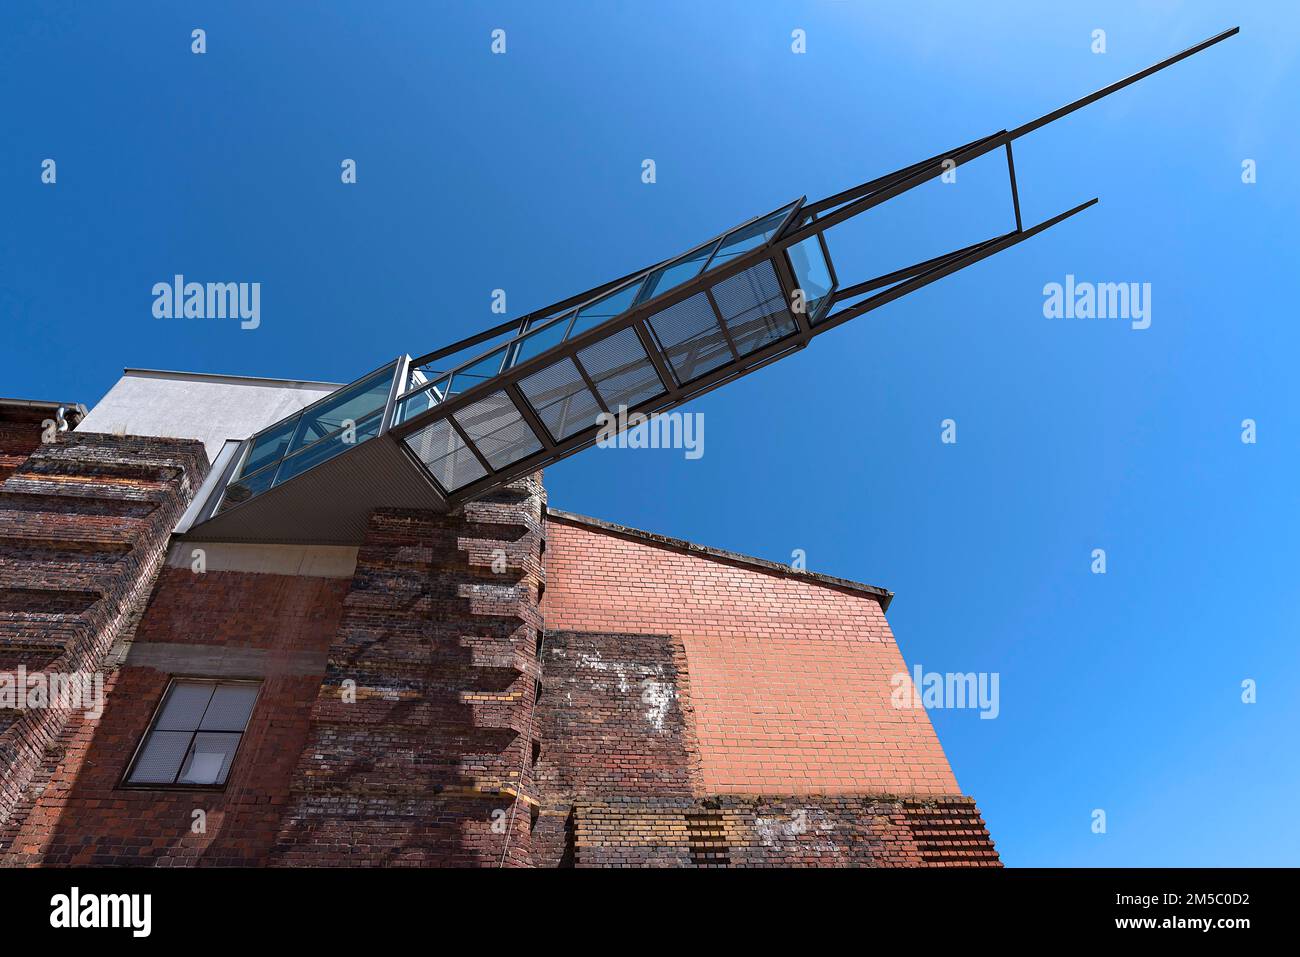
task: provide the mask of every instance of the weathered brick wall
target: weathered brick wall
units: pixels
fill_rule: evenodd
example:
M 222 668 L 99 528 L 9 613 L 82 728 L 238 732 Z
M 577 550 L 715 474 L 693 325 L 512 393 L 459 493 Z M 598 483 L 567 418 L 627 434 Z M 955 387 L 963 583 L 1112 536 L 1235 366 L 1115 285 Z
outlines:
M 1002 866 L 985 823 L 972 798 L 964 797 L 945 797 L 930 799 L 908 799 L 903 802 L 906 819 L 925 866 Z
M 37 799 L 11 837 L 12 849 L 3 859 L 6 864 L 101 865 L 255 865 L 265 863 L 276 833 L 293 771 L 306 740 L 308 720 L 324 670 L 326 653 L 337 629 L 349 580 L 219 571 L 195 574 L 185 562 L 165 568 L 130 643 L 118 643 L 109 658 L 116 661 L 106 680 L 107 707 L 99 719 L 74 711 L 33 786 Z M 122 779 L 172 676 L 261 678 L 261 693 L 223 791 L 121 788 Z M 196 810 L 206 815 L 203 828 L 195 830 Z
M 920 709 L 897 709 L 891 705 L 891 676 L 907 671 L 877 597 L 797 575 L 747 567 L 712 555 L 669 547 L 553 516 L 548 526 L 547 589 L 543 605 L 547 630 L 674 635 L 684 645 L 691 683 L 690 699 L 700 751 L 703 794 L 871 794 L 958 795 L 959 789 L 926 713 Z
M 536 602 L 542 587 L 543 495 L 539 477 L 523 481 L 451 515 L 384 509 L 373 514 L 323 682 L 312 711 L 309 739 L 294 776 L 289 802 L 272 862 L 287 865 L 528 865 L 535 796 L 532 768 L 537 667 L 536 645 L 542 623 Z M 347 699 L 349 682 L 355 682 L 355 702 Z
M 696 805 L 694 799 L 612 798 L 604 801 L 581 802 L 573 808 L 573 865 L 579 867 L 679 868 L 693 866 L 686 816 Z
M 978 810 L 967 797 L 947 797 L 928 800 L 861 796 L 808 796 L 775 799 L 725 795 L 702 800 L 625 798 L 575 805 L 575 864 L 580 867 L 880 867 L 1001 866 Z
M 41 446 L 0 485 L 0 671 L 97 672 L 111 644 L 135 623 L 160 564 L 169 534 L 209 467 L 201 444 L 192 441 L 62 432 L 56 442 Z M 34 774 L 52 759 L 46 753 L 60 738 L 70 713 L 65 707 L 0 710 L 0 845 L 35 799 L 28 786 Z
M 547 631 L 543 647 L 543 690 L 538 709 L 541 746 L 536 768 L 541 811 L 533 837 L 533 860 L 537 866 L 571 866 L 574 801 L 629 796 L 690 797 L 699 786 L 699 758 L 690 717 L 690 687 L 682 643 L 670 636 L 586 633 Z
M 173 556 L 161 572 L 133 639 L 140 645 L 180 645 L 218 653 L 223 649 L 256 649 L 267 653 L 255 657 L 269 665 L 299 660 L 304 653 L 317 658 L 323 675 L 325 657 L 341 620 L 343 601 L 352 579 L 345 577 L 209 569 L 197 574 L 190 561 L 195 547 L 209 551 L 220 546 L 180 541 L 174 546 Z

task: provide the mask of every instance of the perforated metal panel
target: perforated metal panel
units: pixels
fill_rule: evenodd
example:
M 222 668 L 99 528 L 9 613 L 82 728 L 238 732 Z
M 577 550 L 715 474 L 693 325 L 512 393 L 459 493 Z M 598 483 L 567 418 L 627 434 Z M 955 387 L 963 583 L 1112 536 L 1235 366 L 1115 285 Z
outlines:
M 797 331 L 797 325 L 790 313 L 774 268 L 770 260 L 763 260 L 754 266 L 713 286 L 712 293 L 740 355 L 744 356 Z
M 499 469 L 541 449 L 542 443 L 525 422 L 510 397 L 504 391 L 491 394 L 455 414 L 454 418 L 474 445 L 494 469 Z
M 163 731 L 155 730 L 145 743 L 131 773 L 130 783 L 143 784 L 169 784 L 173 783 L 191 742 L 192 731 Z
M 521 380 L 519 386 L 554 439 L 561 440 L 594 425 L 600 409 L 596 398 L 586 386 L 574 363 L 567 357 Z
M 426 467 L 431 475 L 444 489 L 453 490 L 461 487 L 486 475 L 486 471 L 453 428 L 447 419 L 441 419 L 407 437 L 404 441 Z
M 665 389 L 634 330 L 624 329 L 579 351 L 576 357 L 586 370 L 608 408 L 614 412 L 621 406 L 632 407 L 663 394 Z
M 156 727 L 160 730 L 174 730 L 191 732 L 198 728 L 215 690 L 215 685 L 210 682 L 176 682 L 171 688 Z
M 206 731 L 227 731 L 242 732 L 245 728 L 257 697 L 258 686 L 254 684 L 223 684 L 216 688 L 199 727 Z
M 706 293 L 701 292 L 653 315 L 647 320 L 679 384 L 684 384 L 731 361 L 734 357 Z

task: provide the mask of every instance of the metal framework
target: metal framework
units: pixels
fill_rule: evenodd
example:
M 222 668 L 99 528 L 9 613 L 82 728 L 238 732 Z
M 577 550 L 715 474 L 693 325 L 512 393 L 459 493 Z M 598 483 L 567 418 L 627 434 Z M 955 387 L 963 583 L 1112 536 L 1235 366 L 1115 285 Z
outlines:
M 605 428 L 619 428 L 630 416 L 662 413 L 804 347 L 818 335 L 1037 235 L 1097 202 L 1096 197 L 1030 227 L 1023 225 L 1012 148 L 1013 141 L 1238 33 L 1235 27 L 1010 131 L 1005 129 L 810 204 L 803 198 L 721 234 L 682 256 L 661 262 L 415 359 L 405 356 L 243 442 L 196 523 L 218 533 L 258 497 L 287 493 L 301 474 L 371 438 L 397 445 L 433 491 L 432 499 L 449 509 L 594 444 L 608 418 L 627 412 Z M 999 149 L 1005 152 L 1016 229 L 885 274 L 843 286 L 836 274 L 825 232 L 953 169 Z M 479 346 L 483 351 L 445 371 L 436 366 Z

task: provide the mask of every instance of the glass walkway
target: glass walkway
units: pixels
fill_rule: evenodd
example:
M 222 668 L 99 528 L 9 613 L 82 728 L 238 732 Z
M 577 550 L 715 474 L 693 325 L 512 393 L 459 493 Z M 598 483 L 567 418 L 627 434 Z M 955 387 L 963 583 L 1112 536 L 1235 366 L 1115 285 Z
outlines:
M 251 508 L 264 498 L 288 498 L 304 476 L 319 473 L 304 501 L 295 522 L 328 508 L 362 510 L 405 497 L 379 494 L 389 472 L 403 460 L 424 482 L 413 506 L 451 508 L 593 444 L 604 414 L 665 412 L 808 344 L 811 338 L 1035 235 L 1096 202 L 1095 198 L 1027 229 L 1023 227 L 1011 143 L 1023 135 L 1237 33 L 1235 28 L 1015 129 L 992 134 L 809 205 L 803 198 L 746 222 L 684 253 L 422 357 L 401 357 L 239 444 L 225 463 L 194 528 L 235 539 L 256 538 L 255 519 L 270 512 Z M 826 231 L 958 166 L 997 150 L 1005 152 L 1016 229 L 923 262 L 846 286 L 835 273 Z M 374 445 L 380 439 L 389 451 L 368 453 L 362 470 L 333 465 Z M 331 497 L 337 481 L 357 483 L 372 486 Z M 355 539 L 356 521 L 338 540 Z

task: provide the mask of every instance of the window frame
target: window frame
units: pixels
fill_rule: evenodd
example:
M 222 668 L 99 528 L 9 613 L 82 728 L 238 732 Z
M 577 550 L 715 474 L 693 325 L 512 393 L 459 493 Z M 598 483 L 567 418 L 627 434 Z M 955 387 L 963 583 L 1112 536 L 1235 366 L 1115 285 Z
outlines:
M 243 739 L 252 723 L 259 704 L 265 679 L 261 677 L 214 677 L 206 675 L 178 675 L 171 676 L 165 689 L 156 704 L 148 726 L 140 738 L 119 780 L 118 789 L 158 791 L 182 791 L 223 792 L 235 775 L 242 750 Z M 148 782 L 131 782 L 131 777 L 147 744 L 155 732 L 170 694 L 177 685 L 185 682 L 196 682 L 219 686 L 225 684 L 243 684 L 256 686 L 256 693 L 243 730 L 239 732 L 240 739 L 235 748 L 225 780 L 220 784 L 185 784 L 175 780 L 170 783 Z M 187 758 L 201 727 L 190 732 L 190 740 L 185 753 Z M 185 757 L 176 772 L 177 779 L 184 767 Z

